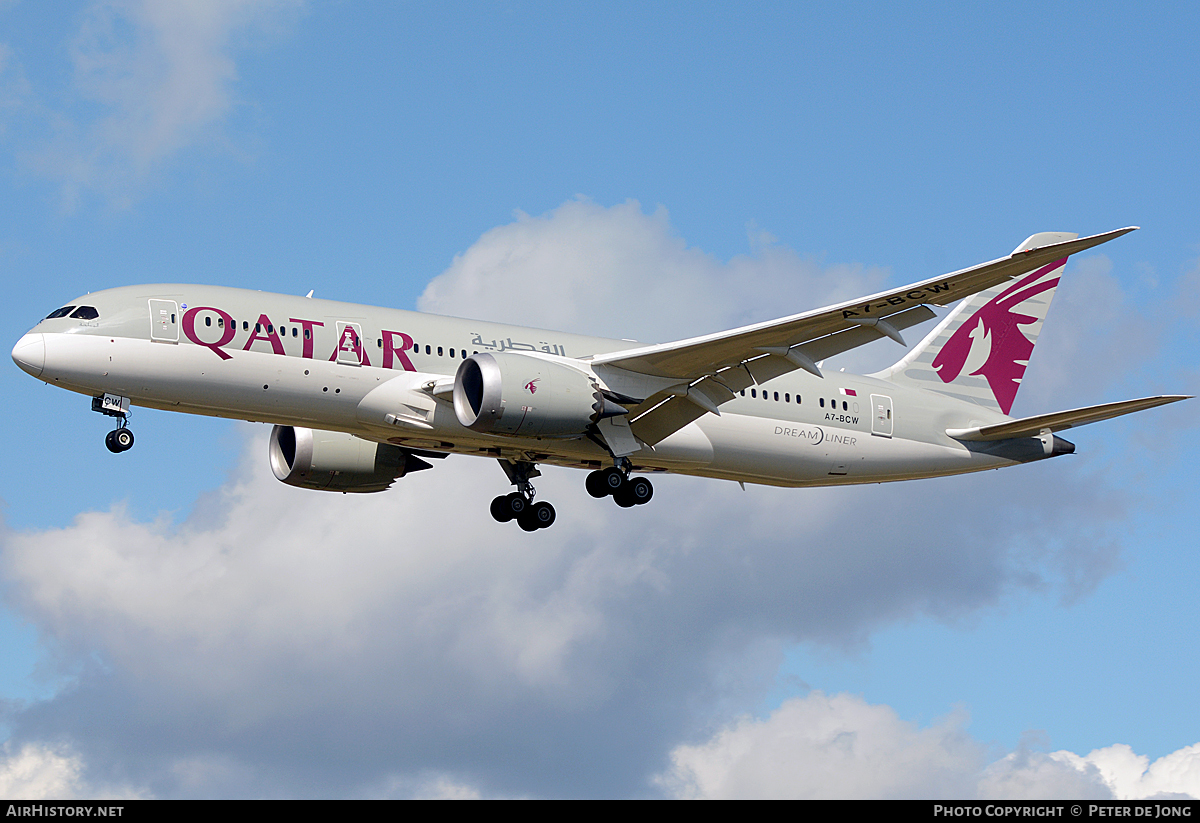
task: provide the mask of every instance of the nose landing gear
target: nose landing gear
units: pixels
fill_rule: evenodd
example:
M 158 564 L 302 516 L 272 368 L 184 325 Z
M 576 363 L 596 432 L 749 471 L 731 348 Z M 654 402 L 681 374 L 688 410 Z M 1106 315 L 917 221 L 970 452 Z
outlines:
M 121 453 L 130 449 L 134 444 L 134 436 L 132 432 L 127 426 L 129 403 L 129 398 L 105 394 L 92 399 L 92 410 L 110 417 L 115 417 L 119 419 L 118 427 L 105 436 L 105 445 L 111 453 Z

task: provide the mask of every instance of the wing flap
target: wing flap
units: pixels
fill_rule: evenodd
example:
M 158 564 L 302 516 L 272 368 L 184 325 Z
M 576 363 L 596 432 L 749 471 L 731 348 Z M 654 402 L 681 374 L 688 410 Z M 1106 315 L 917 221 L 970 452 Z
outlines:
M 1104 404 L 1018 419 L 997 424 L 971 428 L 954 428 L 946 430 L 946 434 L 954 439 L 968 441 L 987 441 L 1036 436 L 1045 431 L 1056 432 L 1191 398 L 1182 394 L 1150 397 Z
M 744 367 L 735 367 L 724 370 L 687 387 L 686 392 L 670 396 L 633 420 L 631 426 L 637 437 L 652 447 L 673 433 L 709 412 L 720 414 L 719 405 L 732 400 L 737 393 L 754 384 L 756 379 Z
M 631 423 L 631 427 L 635 435 L 642 441 L 652 447 L 656 445 L 667 437 L 703 416 L 708 411 L 680 397 L 670 397 L 650 410 L 641 417 Z

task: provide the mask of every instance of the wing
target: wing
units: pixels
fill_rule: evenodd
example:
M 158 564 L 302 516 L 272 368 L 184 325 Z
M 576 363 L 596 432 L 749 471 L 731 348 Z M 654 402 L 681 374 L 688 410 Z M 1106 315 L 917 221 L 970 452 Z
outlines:
M 602 354 L 590 361 L 594 370 L 625 402 L 637 402 L 631 426 L 642 442 L 652 445 L 706 413 L 719 413 L 719 406 L 746 388 L 799 368 L 820 376 L 816 362 L 885 336 L 904 344 L 900 331 L 936 316 L 927 304 L 948 305 L 970 295 L 1133 231 L 1134 226 L 1088 237 L 1053 243 L 1064 236 L 1047 233 L 1032 236 L 1009 256 L 900 288 L 806 313 L 685 340 Z

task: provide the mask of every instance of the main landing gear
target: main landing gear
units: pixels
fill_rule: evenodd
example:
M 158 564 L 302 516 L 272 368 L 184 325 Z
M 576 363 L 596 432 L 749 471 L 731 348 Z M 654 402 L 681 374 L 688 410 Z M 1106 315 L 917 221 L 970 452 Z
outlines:
M 549 527 L 555 521 L 556 515 L 553 505 L 545 501 L 533 502 L 535 491 L 530 481 L 531 477 L 541 476 L 535 464 L 522 461 L 515 462 L 500 458 L 499 462 L 513 484 L 517 486 L 517 491 L 496 497 L 491 503 L 490 508 L 491 515 L 499 522 L 508 522 L 515 519 L 522 530 L 530 532 Z
M 624 459 L 621 466 L 590 472 L 585 482 L 586 489 L 591 496 L 599 498 L 611 495 L 618 506 L 626 508 L 647 503 L 653 497 L 653 486 L 646 477 L 629 477 L 631 468 L 628 459 Z
M 134 436 L 132 432 L 127 426 L 129 403 L 129 398 L 105 394 L 92 399 L 92 410 L 110 417 L 116 417 L 119 421 L 116 429 L 108 433 L 105 438 L 105 445 L 111 453 L 121 453 L 130 449 L 134 444 Z
M 530 532 L 551 526 L 556 518 L 554 507 L 546 501 L 534 502 L 534 489 L 529 479 L 541 475 L 534 463 L 501 459 L 499 463 L 518 490 L 495 498 L 490 503 L 490 513 L 495 520 L 502 523 L 516 520 L 521 529 Z M 617 466 L 591 472 L 587 477 L 585 485 L 589 494 L 596 498 L 612 496 L 617 505 L 626 508 L 647 503 L 653 497 L 653 486 L 648 478 L 630 476 L 632 466 L 627 458 L 622 458 Z

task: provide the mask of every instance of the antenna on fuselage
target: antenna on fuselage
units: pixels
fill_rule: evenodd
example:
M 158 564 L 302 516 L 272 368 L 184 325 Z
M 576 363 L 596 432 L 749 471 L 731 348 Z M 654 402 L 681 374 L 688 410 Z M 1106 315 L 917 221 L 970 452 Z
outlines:
M 311 290 L 307 293 L 306 298 L 312 298 L 314 293 L 315 289 Z

